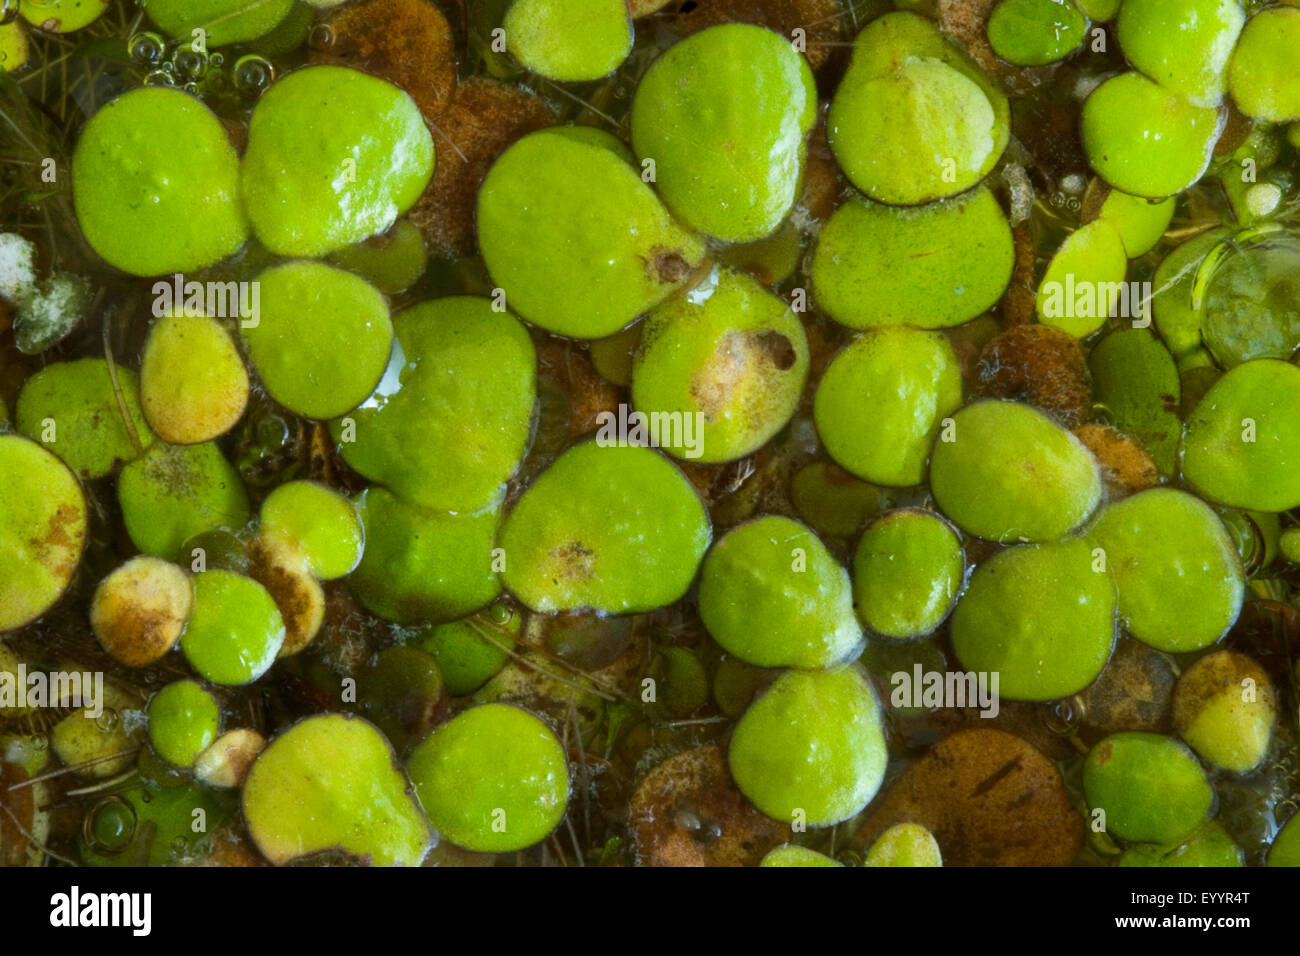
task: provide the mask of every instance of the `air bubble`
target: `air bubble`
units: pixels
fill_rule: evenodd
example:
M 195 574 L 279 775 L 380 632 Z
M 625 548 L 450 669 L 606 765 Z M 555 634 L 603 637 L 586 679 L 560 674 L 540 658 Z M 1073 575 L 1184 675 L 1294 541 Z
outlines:
M 144 81 L 145 85 L 156 86 L 175 86 L 175 78 L 168 72 L 160 69 L 152 71 L 145 76 Z
M 83 817 L 82 835 L 87 844 L 95 851 L 106 854 L 119 853 L 131 844 L 135 836 L 137 820 L 134 808 L 120 796 L 114 795 L 105 798 L 94 805 Z
M 1049 731 L 1056 735 L 1066 737 L 1071 736 L 1077 732 L 1082 719 L 1083 709 L 1081 702 L 1077 697 L 1073 697 L 1049 702 L 1042 713 L 1044 723 Z
M 17 19 L 19 15 L 21 0 L 0 0 L 0 25 L 7 25 Z
M 205 54 L 188 47 L 183 47 L 176 52 L 172 60 L 176 73 L 182 80 L 197 80 L 205 74 L 208 68 L 208 59 Z
M 128 40 L 127 49 L 129 57 L 137 64 L 143 66 L 155 66 L 163 59 L 165 52 L 165 42 L 160 35 L 150 32 L 142 32 L 134 35 Z
M 268 87 L 274 78 L 274 68 L 268 59 L 255 54 L 251 54 L 240 58 L 234 65 L 232 72 L 233 82 L 237 90 L 242 94 L 251 96 L 259 94 Z
M 319 24 L 310 32 L 308 39 L 308 45 L 312 50 L 321 51 L 327 51 L 333 47 L 335 40 L 335 36 L 332 30 L 325 24 Z

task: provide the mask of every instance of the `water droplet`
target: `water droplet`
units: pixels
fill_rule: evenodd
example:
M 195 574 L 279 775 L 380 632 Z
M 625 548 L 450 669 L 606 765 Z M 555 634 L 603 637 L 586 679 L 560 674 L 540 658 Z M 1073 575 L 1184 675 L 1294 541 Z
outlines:
M 173 852 L 179 855 L 185 853 L 188 847 L 187 840 L 183 837 L 179 836 L 174 838 L 171 844 L 171 848 Z
M 101 713 L 96 720 L 96 725 L 102 732 L 107 733 L 111 731 L 117 726 L 118 720 L 118 714 L 114 709 L 108 708 Z
M 127 48 L 128 54 L 133 61 L 142 66 L 155 66 L 163 59 L 165 52 L 165 42 L 160 35 L 150 32 L 143 32 L 133 35 L 128 41 Z
M 492 605 L 490 609 L 490 615 L 494 623 L 503 624 L 509 621 L 513 615 L 509 607 L 503 602 L 497 602 Z

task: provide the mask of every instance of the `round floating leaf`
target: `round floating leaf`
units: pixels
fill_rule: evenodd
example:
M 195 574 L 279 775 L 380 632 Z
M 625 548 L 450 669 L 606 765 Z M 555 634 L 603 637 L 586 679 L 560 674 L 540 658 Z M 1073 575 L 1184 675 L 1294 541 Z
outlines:
M 1295 68 L 1295 52 L 1300 43 L 1300 8 L 1273 7 L 1259 12 L 1246 24 L 1232 57 L 1228 75 L 1228 88 L 1240 109 L 1249 116 L 1268 122 L 1285 122 L 1300 119 L 1300 75 Z
M 816 462 L 801 469 L 792 480 L 790 493 L 795 508 L 802 520 L 821 534 L 847 536 L 856 534 L 870 517 L 880 511 L 885 505 L 886 493 L 881 489 L 855 478 L 836 465 L 824 462 Z
M 912 209 L 897 209 L 855 197 L 838 208 L 820 232 L 812 263 L 812 280 L 818 304 L 835 320 L 854 329 L 895 323 L 925 328 L 938 328 L 960 325 L 997 303 L 1010 281 L 1014 258 L 1011 230 L 996 197 L 982 185 L 962 196 Z
M 869 682 L 855 666 L 828 671 L 785 671 L 746 711 L 737 724 L 729 748 L 729 765 L 737 786 L 765 815 L 788 823 L 797 820 L 816 827 L 833 825 L 858 813 L 877 793 L 884 776 L 887 759 L 880 704 Z
M 708 252 L 701 241 L 678 225 L 634 168 L 612 150 L 552 129 L 527 134 L 504 152 L 488 172 L 478 196 L 477 221 L 481 251 L 493 280 L 505 291 L 507 306 L 529 321 L 556 334 L 582 338 L 603 338 L 619 331 L 644 312 L 693 282 Z
M 1136 845 L 1125 851 L 1116 865 L 1125 867 L 1244 867 L 1244 852 L 1221 825 L 1213 821 L 1190 839 L 1166 845 Z
M 156 433 L 166 441 L 176 444 L 193 444 L 215 439 L 233 428 L 242 416 L 247 404 L 249 389 L 248 373 L 231 337 L 216 319 L 203 316 L 169 315 L 159 319 L 151 329 L 143 355 L 140 378 L 141 401 L 144 413 Z
M 841 863 L 826 855 L 804 847 L 791 844 L 786 844 L 777 847 L 768 852 L 759 863 L 759 867 L 843 867 Z
M 1214 792 L 1202 768 L 1187 747 L 1174 739 L 1155 733 L 1123 732 L 1106 737 L 1090 751 L 1084 769 L 1084 786 L 1089 807 L 1105 810 L 1106 831 L 1124 840 L 1147 843 L 1172 843 L 1187 836 L 1207 820 L 1214 798 Z
M 19 395 L 15 410 L 17 429 L 56 454 L 83 479 L 99 478 L 108 475 L 121 463 L 137 459 L 137 452 L 126 427 L 107 363 L 104 359 L 89 358 L 73 361 L 52 363 L 28 379 Z M 135 434 L 146 448 L 154 442 L 154 435 L 147 424 L 141 406 L 138 378 L 134 371 L 118 366 L 115 371 L 123 403 L 131 416 Z
M 514 0 L 506 14 L 503 24 L 508 50 L 528 69 L 550 79 L 565 82 L 578 82 L 598 79 L 611 73 L 625 60 L 631 50 L 633 35 L 631 20 L 625 0 Z
M 265 247 L 282 256 L 322 256 L 388 229 L 419 197 L 433 174 L 434 141 L 414 102 L 405 92 L 385 81 L 350 68 L 322 64 L 297 70 L 278 80 L 258 102 L 249 125 L 248 144 L 239 175 L 254 232 Z
M 284 622 L 274 600 L 262 585 L 248 577 L 224 570 L 207 570 L 195 576 L 193 609 L 180 643 L 181 649 L 197 673 L 212 683 L 226 685 L 247 685 L 262 676 L 274 662 L 285 638 Z
M 1206 171 L 1222 126 L 1218 110 L 1194 105 L 1139 74 L 1130 71 L 1105 81 L 1086 100 L 1082 113 L 1082 137 L 1087 157 L 1094 170 L 1111 186 L 1137 196 L 1160 199 L 1178 193 L 1197 182 Z M 1115 118 L 1123 116 L 1125 121 L 1116 123 Z
M 1245 578 L 1234 543 L 1213 509 L 1188 493 L 1169 488 L 1154 488 L 1109 505 L 1088 533 L 1088 538 L 1103 549 L 1106 566 L 1116 581 L 1121 622 L 1133 636 L 1160 650 L 1171 652 L 1196 651 L 1217 641 L 1237 618 L 1244 596 Z
M 1009 140 L 1009 108 L 1005 98 L 957 48 L 944 39 L 933 22 L 910 12 L 896 12 L 873 20 L 856 39 L 851 63 L 833 98 L 827 118 L 828 140 L 838 162 L 851 182 L 874 200 L 900 205 L 918 204 L 960 193 L 977 184 L 994 166 Z
M 1151 306 L 1156 329 L 1174 357 L 1179 359 L 1201 346 L 1201 312 L 1192 306 L 1192 292 L 1201 262 L 1231 231 L 1226 228 L 1217 228 L 1180 244 L 1165 257 L 1157 269 L 1152 281 L 1154 289 Z
M 1165 88 L 1183 96 L 1193 103 L 1204 106 L 1216 106 L 1223 97 L 1224 75 L 1246 18 L 1237 0 L 1127 0 L 1120 9 L 1117 24 L 1119 43 L 1130 64 Z
M 249 230 L 239 195 L 238 158 L 221 122 L 198 100 L 178 90 L 148 87 L 129 91 L 100 107 L 81 132 L 72 161 L 76 215 L 87 241 L 107 262 L 125 272 L 145 276 L 184 272 L 214 264 L 242 247 Z
M 964 669 L 998 676 L 998 693 L 1010 700 L 1046 701 L 1069 696 L 1089 686 L 1105 666 L 1115 641 L 1115 588 L 1104 568 L 1099 566 L 1087 541 L 1079 540 L 1016 546 L 1000 552 L 977 567 L 953 615 L 951 629 L 954 650 Z
M 853 611 L 853 599 L 849 574 L 809 529 L 789 519 L 772 514 L 743 524 L 722 536 L 703 562 L 698 599 L 700 616 L 712 637 L 724 650 L 749 663 L 765 667 L 826 668 L 858 655 L 863 646 L 863 634 Z M 753 626 L 756 619 L 764 622 L 760 628 Z
M 30 50 L 25 27 L 17 21 L 0 25 L 0 72 L 16 73 L 26 65 L 29 59 Z
M 61 34 L 75 32 L 95 22 L 110 7 L 110 0 L 22 0 L 19 10 L 24 20 L 44 32 Z
M 0 485 L 5 491 L 0 497 L 0 632 L 17 629 L 45 612 L 61 596 L 78 567 L 86 537 L 86 500 L 77 479 L 59 459 L 39 445 L 16 435 L 0 434 Z
M 1155 203 L 1111 188 L 1103 201 L 1098 218 L 1109 222 L 1119 233 L 1128 258 L 1133 259 L 1140 257 L 1155 247 L 1168 227 L 1175 210 L 1176 201 L 1173 197 Z
M 426 507 L 461 512 L 474 511 L 496 499 L 522 459 L 530 438 L 536 395 L 536 356 L 528 332 L 511 314 L 495 310 L 489 299 L 456 296 L 419 304 L 401 313 L 393 320 L 396 336 L 389 365 L 373 395 L 350 416 L 355 432 L 347 436 L 347 420 L 330 424 L 344 460 L 363 475 Z
M 1171 354 L 1147 329 L 1129 328 L 1110 334 L 1100 341 L 1088 357 L 1095 400 L 1106 408 L 1108 420 L 1121 432 L 1138 439 L 1165 477 L 1172 475 L 1176 467 L 1176 455 L 1183 425 L 1178 414 L 1182 385 Z
M 500 586 L 494 573 L 492 546 L 499 516 L 494 508 L 475 515 L 458 515 L 429 511 L 377 486 L 364 491 L 356 504 L 365 530 L 365 549 L 360 563 L 349 578 L 350 586 L 362 604 L 380 617 L 403 624 L 453 620 L 487 604 L 499 594 Z
M 611 613 L 634 613 L 667 606 L 681 597 L 691 583 L 712 537 L 709 517 L 693 486 L 666 458 L 648 448 L 630 445 L 606 447 L 587 441 L 568 450 L 532 483 L 506 520 L 500 539 L 506 562 L 503 583 L 530 608 L 541 613 L 588 608 Z
M 1079 440 L 1039 412 L 1019 403 L 987 401 L 967 406 L 955 415 L 950 436 L 941 435 L 935 446 L 930 471 L 932 492 L 940 508 L 963 530 L 994 541 L 1057 539 L 1082 523 L 1096 509 L 1101 497 L 1101 475 L 1096 461 Z
M 400 220 L 388 234 L 368 239 L 337 251 L 330 256 L 332 263 L 359 275 L 385 294 L 396 294 L 412 286 L 424 272 L 428 261 L 428 253 L 423 236 L 418 228 L 407 219 Z
M 834 357 L 817 388 L 813 416 L 827 452 L 842 467 L 865 480 L 884 485 L 905 486 L 919 484 L 925 477 L 926 461 L 942 420 L 962 405 L 961 367 L 949 341 L 942 334 L 901 327 L 885 327 L 865 333 Z
M 872 631 L 894 639 L 908 639 L 930 633 L 938 627 L 952 610 L 965 578 L 965 554 L 959 535 L 946 521 L 932 513 L 916 509 L 903 509 L 883 514 L 868 527 L 857 546 L 853 563 L 854 597 L 859 616 Z
M 1289 359 L 1300 344 L 1300 238 L 1282 231 L 1250 232 L 1227 238 L 1206 257 L 1192 290 L 1201 295 L 1201 339 L 1220 365 L 1228 368 L 1255 358 Z
M 1088 22 L 1068 0 L 1002 0 L 992 9 L 987 26 L 988 40 L 994 51 L 1005 60 L 1020 66 L 1040 66 L 1059 61 L 1083 46 Z
M 641 324 L 640 345 L 633 362 L 632 397 L 635 408 L 648 417 L 647 425 L 664 422 L 653 442 L 675 456 L 711 463 L 732 460 L 756 451 L 787 424 L 798 405 L 808 373 L 809 356 L 804 327 L 787 303 L 745 275 L 725 269 L 716 274 L 716 284 L 658 306 Z
M 1216 380 L 1187 419 L 1183 439 L 1182 465 L 1184 478 L 1203 496 L 1222 504 L 1266 512 L 1281 512 L 1300 505 L 1300 368 L 1283 361 L 1260 359 L 1240 364 Z
M 1267 754 L 1278 715 L 1277 693 L 1267 672 L 1251 658 L 1235 651 L 1221 650 L 1200 657 L 1180 675 L 1174 693 L 1174 724 L 1179 734 L 1203 760 L 1212 767 L 1237 773 L 1245 773 L 1257 767 Z
M 654 161 L 656 187 L 670 208 L 692 228 L 728 242 L 745 242 L 762 238 L 777 228 L 798 199 L 808 135 L 816 119 L 817 89 L 806 59 L 794 49 L 788 38 L 754 24 L 734 23 L 709 27 L 669 47 L 651 66 L 638 83 L 631 116 L 631 134 L 638 158 Z
M 912 823 L 892 825 L 874 841 L 863 860 L 863 866 L 916 867 L 938 867 L 942 865 L 940 849 L 934 835 L 923 825 Z
M 268 860 L 277 865 L 334 849 L 375 866 L 419 866 L 436 840 L 390 745 L 371 723 L 339 713 L 310 717 L 294 725 L 270 743 L 252 766 L 242 792 L 243 816 L 255 845 Z
M 1108 21 L 1113 19 L 1119 11 L 1121 4 L 1121 0 L 1074 0 L 1075 4 L 1081 12 L 1094 21 Z
M 251 3 L 247 0 L 141 0 L 141 6 L 156 25 L 169 36 L 188 43 L 196 30 L 203 29 L 207 46 L 214 47 L 254 40 L 268 33 L 287 17 L 293 5 L 293 0 L 259 0 Z
M 393 330 L 386 299 L 371 284 L 348 272 L 315 262 L 295 262 L 275 266 L 259 274 L 260 300 L 257 325 L 242 322 L 240 332 L 255 368 L 271 396 L 294 413 L 310 418 L 325 419 L 346 413 L 365 400 L 378 383 L 391 357 Z
M 399 753 L 403 753 L 417 740 L 425 736 L 439 720 L 445 719 L 447 703 L 445 686 L 437 661 L 428 653 L 416 647 L 399 645 L 386 648 L 359 674 L 357 690 L 364 712 L 381 730 Z
M 460 696 L 475 692 L 500 671 L 509 659 L 522 624 L 522 615 L 504 610 L 505 620 L 501 622 L 493 612 L 501 605 L 494 605 L 489 611 L 434 627 L 416 640 L 416 645 L 435 657 L 451 695 Z
M 504 704 L 486 704 L 471 708 L 441 726 L 413 750 L 406 764 L 420 801 L 436 829 L 451 842 L 466 849 L 481 852 L 510 852 L 534 845 L 551 833 L 563 818 L 568 803 L 570 782 L 567 757 L 555 735 L 544 723 L 526 711 Z
M 356 508 L 350 500 L 326 486 L 307 481 L 291 481 L 277 487 L 263 502 L 260 513 L 261 534 L 283 538 L 303 553 L 313 574 L 323 581 L 345 576 L 357 566 L 364 549 L 364 531 Z
M 1037 316 L 1042 324 L 1061 329 L 1078 338 L 1085 338 L 1098 330 L 1122 303 L 1127 304 L 1131 315 L 1137 314 L 1138 303 L 1128 303 L 1129 295 L 1124 286 L 1128 264 L 1126 250 L 1120 233 L 1104 218 L 1081 227 L 1069 235 L 1050 262 L 1038 289 L 1035 303 Z
M 142 552 L 171 560 L 179 556 L 187 540 L 202 532 L 220 529 L 235 531 L 243 528 L 251 517 L 247 492 L 238 473 L 214 443 L 178 447 L 157 441 L 145 455 L 126 465 L 119 478 L 117 492 L 127 530 L 133 542 Z
M 166 685 L 151 698 L 148 705 L 148 715 L 150 743 L 162 758 L 179 767 L 191 767 L 198 757 L 217 738 L 220 722 L 219 707 L 213 696 L 193 680 L 181 680 Z
M 90 612 L 91 625 L 100 644 L 112 657 L 129 667 L 143 667 L 160 660 L 175 646 L 185 627 L 193 607 L 193 587 L 189 577 L 178 565 L 147 555 L 140 555 L 122 564 L 101 581 L 93 596 Z

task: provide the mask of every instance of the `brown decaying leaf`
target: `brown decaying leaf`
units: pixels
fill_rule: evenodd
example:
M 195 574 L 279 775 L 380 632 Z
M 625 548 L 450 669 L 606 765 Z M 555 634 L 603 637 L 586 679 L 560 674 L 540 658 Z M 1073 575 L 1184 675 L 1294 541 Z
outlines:
M 329 16 L 325 22 L 331 39 L 324 49 L 312 51 L 313 62 L 342 64 L 361 69 L 388 80 L 406 91 L 413 99 L 426 119 L 432 121 L 447 107 L 456 85 L 457 69 L 451 29 L 440 11 L 428 0 L 364 0 L 344 6 Z
M 812 67 L 816 69 L 826 62 L 836 46 L 843 38 L 842 26 L 849 17 L 839 0 L 684 0 L 666 11 L 670 28 L 684 35 L 696 32 L 707 27 L 729 22 L 757 23 L 792 39 L 794 29 L 801 28 L 805 31 L 805 53 Z
M 558 385 L 568 400 L 570 412 L 568 431 L 571 438 L 578 438 L 597 429 L 597 415 L 605 411 L 616 413 L 624 391 L 599 375 L 585 350 L 572 343 L 548 337 L 538 343 L 539 374 L 548 377 Z
M 1121 433 L 1112 427 L 1100 424 L 1086 424 L 1074 429 L 1074 433 L 1100 462 L 1109 500 L 1115 500 L 1158 485 L 1160 480 L 1158 468 L 1152 458 L 1137 440 Z
M 980 361 L 980 386 L 984 394 L 997 398 L 1021 400 L 1037 407 L 1071 427 L 1089 418 L 1091 403 L 1091 388 L 1082 349 L 1074 338 L 1064 331 L 1041 325 L 1023 325 L 1011 328 L 992 339 L 984 349 Z
M 473 78 L 458 86 L 448 108 L 435 119 L 434 134 L 437 156 L 434 177 L 408 216 L 422 231 L 432 254 L 453 258 L 469 256 L 476 252 L 475 203 L 479 187 L 493 161 L 512 143 L 527 133 L 555 124 L 555 117 L 541 98 L 515 87 L 486 78 Z
M 865 850 L 887 827 L 911 821 L 927 827 L 936 836 L 945 866 L 1065 866 L 1074 860 L 1083 845 L 1085 822 L 1070 800 L 1057 767 L 1030 744 L 1015 735 L 992 729 L 962 730 L 941 740 L 898 780 L 853 835 L 852 846 Z
M 768 851 L 790 839 L 790 826 L 765 817 L 743 796 L 733 783 L 721 745 L 709 744 L 677 754 L 646 774 L 639 782 L 629 804 L 629 824 L 638 860 L 648 866 L 755 866 Z

